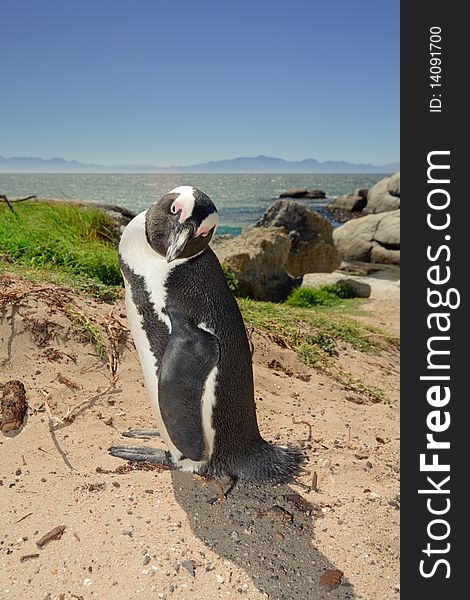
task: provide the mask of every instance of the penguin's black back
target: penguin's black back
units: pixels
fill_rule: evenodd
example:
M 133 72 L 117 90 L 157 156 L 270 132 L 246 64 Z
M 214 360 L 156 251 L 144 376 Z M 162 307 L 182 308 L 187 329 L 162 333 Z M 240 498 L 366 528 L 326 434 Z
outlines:
M 214 475 L 231 475 L 256 482 L 275 481 L 289 481 L 297 472 L 303 457 L 299 450 L 272 445 L 262 439 L 257 425 L 251 352 L 244 323 L 237 303 L 227 283 L 219 262 L 213 251 L 209 248 L 202 253 L 175 267 L 166 280 L 166 310 L 179 310 L 197 324 L 203 323 L 218 338 L 220 354 L 215 389 L 216 400 L 213 411 L 212 421 L 215 432 L 214 450 L 205 472 Z
M 174 268 L 166 281 L 166 304 L 168 310 L 179 310 L 197 324 L 203 323 L 217 338 L 220 352 L 216 383 L 216 401 L 213 412 L 213 424 L 216 434 L 212 462 L 222 461 L 224 465 L 238 463 L 248 446 L 261 439 L 256 419 L 251 354 L 243 320 L 235 298 L 229 288 L 219 262 L 212 250 L 209 248 L 201 254 Z

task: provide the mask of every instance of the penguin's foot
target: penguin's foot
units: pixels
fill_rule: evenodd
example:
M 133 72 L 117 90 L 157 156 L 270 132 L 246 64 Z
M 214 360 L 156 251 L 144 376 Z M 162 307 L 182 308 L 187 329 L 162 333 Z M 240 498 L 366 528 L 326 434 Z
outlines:
M 109 454 L 115 457 L 130 461 L 145 462 L 161 465 L 168 468 L 176 468 L 169 452 L 159 449 L 127 445 L 122 445 L 120 446 L 114 446 L 108 449 Z
M 160 434 L 158 430 L 150 429 L 130 429 L 121 433 L 122 436 L 130 438 L 139 439 L 148 439 L 158 437 L 160 437 Z
M 220 491 L 219 496 L 209 501 L 211 505 L 215 504 L 216 502 L 225 500 L 230 493 L 236 485 L 238 481 L 238 477 L 231 477 L 231 482 L 227 490 L 225 492 L 221 482 L 215 478 L 211 476 L 194 473 L 193 478 L 203 482 L 204 483 L 214 483 L 218 486 Z
M 231 476 L 230 479 L 231 481 L 229 486 L 227 489 L 224 493 L 224 498 L 226 499 L 227 497 L 233 490 L 237 484 L 238 482 L 238 477 L 234 476 Z

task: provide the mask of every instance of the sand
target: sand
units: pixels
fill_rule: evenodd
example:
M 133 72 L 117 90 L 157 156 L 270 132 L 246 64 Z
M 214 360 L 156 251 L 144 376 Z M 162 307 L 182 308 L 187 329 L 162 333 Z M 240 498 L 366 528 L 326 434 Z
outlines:
M 15 435 L 0 435 L 0 600 L 181 599 L 347 599 L 382 600 L 399 597 L 399 460 L 398 353 L 392 349 L 375 356 L 361 354 L 344 344 L 337 364 L 369 385 L 378 385 L 388 394 L 385 402 L 373 403 L 364 395 L 346 388 L 326 372 L 300 364 L 295 353 L 258 332 L 254 332 L 254 368 L 258 417 L 261 431 L 266 439 L 303 446 L 309 461 L 297 482 L 289 485 L 257 486 L 240 483 L 226 500 L 211 503 L 219 494 L 219 484 L 179 472 L 122 468 L 127 464 L 106 454 L 109 446 L 127 441 L 119 433 L 131 427 L 154 427 L 150 407 L 133 343 L 125 338 L 126 320 L 122 301 L 112 307 L 51 286 L 44 287 L 5 276 L 0 285 L 6 297 L 0 327 L 0 384 L 15 378 L 24 384 L 29 407 L 26 425 Z M 370 313 L 360 318 L 396 333 L 399 316 L 398 294 L 374 294 L 362 307 Z M 100 321 L 109 331 L 108 356 L 100 360 L 87 338 L 82 313 Z M 59 525 L 63 533 L 39 548 L 36 541 Z M 83 334 L 77 337 L 70 325 L 82 321 Z M 163 446 L 163 442 L 150 440 L 143 444 Z

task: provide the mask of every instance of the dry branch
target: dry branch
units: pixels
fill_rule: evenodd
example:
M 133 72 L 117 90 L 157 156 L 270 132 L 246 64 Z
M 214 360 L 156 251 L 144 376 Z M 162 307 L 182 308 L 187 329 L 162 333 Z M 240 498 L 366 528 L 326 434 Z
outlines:
M 40 548 L 44 547 L 48 543 L 53 540 L 57 540 L 61 538 L 67 526 L 63 525 L 64 526 L 58 526 L 53 529 L 40 538 L 35 544 Z

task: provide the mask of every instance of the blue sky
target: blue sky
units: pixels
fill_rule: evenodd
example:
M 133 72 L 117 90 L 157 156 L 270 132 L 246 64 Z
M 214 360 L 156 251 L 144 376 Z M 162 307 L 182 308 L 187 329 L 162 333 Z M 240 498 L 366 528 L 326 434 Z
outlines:
M 181 165 L 233 157 L 263 154 L 294 160 L 309 158 L 382 164 L 399 160 L 399 0 L 250 0 L 2 0 L 0 7 L 2 38 L 0 117 L 0 156 L 55 156 L 105 164 L 134 163 Z

